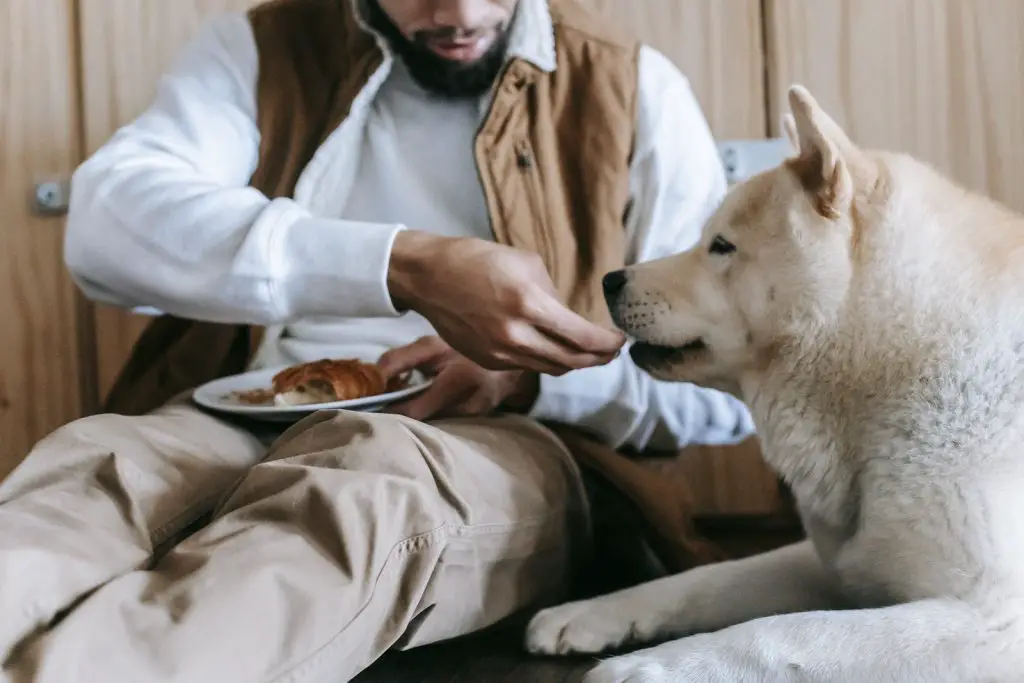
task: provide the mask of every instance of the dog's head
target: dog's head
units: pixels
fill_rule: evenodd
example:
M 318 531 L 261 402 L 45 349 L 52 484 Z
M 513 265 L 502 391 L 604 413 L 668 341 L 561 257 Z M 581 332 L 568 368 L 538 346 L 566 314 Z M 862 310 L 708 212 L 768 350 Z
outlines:
M 637 365 L 659 379 L 686 381 L 736 392 L 741 376 L 764 365 L 787 338 L 806 334 L 835 318 L 847 293 L 853 268 L 851 254 L 855 225 L 850 216 L 854 198 L 871 179 L 871 163 L 803 87 L 795 86 L 788 91 L 791 115 L 786 118 L 785 132 L 798 152 L 783 164 L 734 186 L 704 227 L 701 242 L 689 251 L 608 273 L 604 281 L 605 296 L 615 323 L 634 340 L 630 353 Z

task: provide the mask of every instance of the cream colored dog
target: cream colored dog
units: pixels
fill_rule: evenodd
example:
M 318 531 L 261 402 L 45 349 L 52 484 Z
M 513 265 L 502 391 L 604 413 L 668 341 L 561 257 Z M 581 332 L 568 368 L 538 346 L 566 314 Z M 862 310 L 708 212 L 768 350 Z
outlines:
M 805 88 L 792 87 L 787 131 L 799 154 L 734 188 L 708 223 L 699 246 L 685 253 L 629 268 L 605 279 L 609 303 L 618 324 L 637 341 L 630 352 L 638 364 L 657 378 L 713 386 L 738 394 L 752 410 L 766 458 L 795 491 L 809 541 L 752 558 L 704 567 L 616 593 L 543 611 L 529 624 L 527 646 L 533 653 L 596 653 L 620 646 L 669 640 L 663 644 L 602 661 L 585 678 L 586 683 L 716 682 L 957 683 L 1024 681 L 1024 219 L 993 202 L 969 192 L 908 156 L 861 149 L 823 112 Z

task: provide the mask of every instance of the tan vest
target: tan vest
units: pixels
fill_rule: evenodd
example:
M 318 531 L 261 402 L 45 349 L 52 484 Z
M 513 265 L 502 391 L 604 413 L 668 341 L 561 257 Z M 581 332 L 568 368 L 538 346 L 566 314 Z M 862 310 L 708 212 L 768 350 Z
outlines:
M 475 152 L 495 240 L 540 254 L 566 305 L 593 321 L 609 323 L 601 289 L 601 276 L 624 265 L 625 239 L 623 221 L 629 199 L 628 174 L 635 132 L 639 42 L 618 32 L 573 0 L 550 0 L 555 30 L 557 68 L 549 74 L 522 59 L 512 59 L 498 80 L 491 105 L 475 141 Z M 272 0 L 249 11 L 259 55 L 257 94 L 258 127 L 262 136 L 258 166 L 249 183 L 271 198 L 291 196 L 300 174 L 324 139 L 347 117 L 352 102 L 384 58 L 374 40 L 357 26 L 349 0 Z M 241 326 L 194 322 L 163 315 L 148 326 L 106 401 L 106 411 L 136 415 L 150 411 L 179 393 L 216 378 L 243 371 L 251 358 L 260 331 Z M 650 543 L 668 569 L 677 571 L 714 558 L 710 548 L 692 532 L 687 493 L 674 482 L 568 427 L 553 425 L 580 462 L 602 473 L 635 503 L 652 528 Z

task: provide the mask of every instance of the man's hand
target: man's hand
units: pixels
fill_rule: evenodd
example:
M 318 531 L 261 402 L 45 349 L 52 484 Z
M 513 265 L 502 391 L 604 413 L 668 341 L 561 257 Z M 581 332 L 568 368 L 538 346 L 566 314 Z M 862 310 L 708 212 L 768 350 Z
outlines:
M 415 368 L 434 376 L 433 384 L 420 394 L 405 402 L 391 406 L 388 411 L 421 420 L 451 417 L 489 415 L 501 409 L 511 412 L 527 412 L 535 401 L 539 386 L 539 379 L 536 373 L 522 370 L 498 371 L 483 368 L 464 357 L 438 337 L 425 337 L 409 345 L 386 352 L 377 362 L 387 377 L 396 376 Z
M 484 368 L 495 370 L 526 369 L 559 376 L 571 370 L 607 363 L 615 357 L 625 340 L 622 332 L 599 327 L 573 312 L 561 303 L 540 257 L 535 254 L 478 239 L 442 237 L 413 231 L 404 231 L 396 237 L 392 251 L 387 283 L 396 308 L 415 310 L 428 320 L 443 339 L 466 358 Z

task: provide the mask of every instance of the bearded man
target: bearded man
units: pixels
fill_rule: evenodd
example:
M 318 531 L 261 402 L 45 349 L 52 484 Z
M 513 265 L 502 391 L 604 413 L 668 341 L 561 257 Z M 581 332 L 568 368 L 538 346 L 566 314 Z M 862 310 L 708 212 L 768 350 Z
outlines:
M 632 363 L 602 301 L 602 277 L 624 265 L 690 248 L 725 191 L 724 174 L 707 124 L 685 78 L 662 54 L 621 33 L 574 0 L 275 0 L 207 23 L 163 78 L 153 104 L 84 163 L 74 175 L 66 244 L 66 263 L 79 286 L 93 300 L 124 307 L 151 306 L 164 312 L 142 339 L 101 414 L 76 421 L 43 440 L 0 488 L 0 653 L 8 680 L 62 683 L 346 682 L 384 653 L 470 633 L 517 613 L 563 599 L 591 557 L 593 525 L 584 470 L 602 475 L 663 525 L 650 535 L 670 570 L 686 552 L 675 540 L 670 495 L 644 498 L 626 451 L 739 442 L 753 430 L 744 405 L 722 393 L 653 381 Z M 225 373 L 334 357 L 370 355 L 392 374 L 420 366 L 435 375 L 431 388 L 383 413 L 319 412 L 286 430 L 199 410 L 186 390 Z

